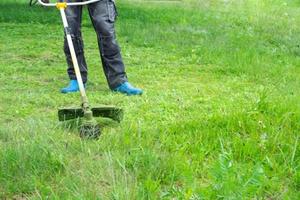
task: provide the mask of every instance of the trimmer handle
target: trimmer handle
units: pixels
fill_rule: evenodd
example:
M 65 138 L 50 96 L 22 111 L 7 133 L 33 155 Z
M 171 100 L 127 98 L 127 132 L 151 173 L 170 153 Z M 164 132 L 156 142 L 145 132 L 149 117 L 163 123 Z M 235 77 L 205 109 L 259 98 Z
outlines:
M 39 4 L 40 4 L 47 7 L 57 7 L 57 4 L 62 3 L 66 3 L 67 6 L 81 6 L 93 3 L 100 1 L 101 0 L 90 0 L 82 2 L 67 2 L 64 0 L 60 0 L 56 3 L 45 3 L 41 0 L 38 0 Z

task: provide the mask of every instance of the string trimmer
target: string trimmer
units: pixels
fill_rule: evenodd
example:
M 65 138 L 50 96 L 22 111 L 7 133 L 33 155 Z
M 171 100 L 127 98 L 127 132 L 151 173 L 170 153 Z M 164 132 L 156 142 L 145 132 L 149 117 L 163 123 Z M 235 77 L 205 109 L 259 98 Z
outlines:
M 69 2 L 62 1 L 54 3 L 44 3 L 43 0 L 37 0 L 41 5 L 49 7 L 56 7 L 60 12 L 68 44 L 70 50 L 74 68 L 80 91 L 82 104 L 81 103 L 81 107 L 75 107 L 63 108 L 59 109 L 58 114 L 59 120 L 62 121 L 74 119 L 81 118 L 80 122 L 80 136 L 87 138 L 98 138 L 101 133 L 99 124 L 97 122 L 93 117 L 103 117 L 110 118 L 119 122 L 122 119 L 123 113 L 121 109 L 113 106 L 100 106 L 91 108 L 89 104 L 88 100 L 82 79 L 77 59 L 69 28 L 65 12 L 65 9 L 69 6 L 81 6 L 93 3 L 100 1 L 101 0 L 92 0 L 81 2 L 67 3 Z

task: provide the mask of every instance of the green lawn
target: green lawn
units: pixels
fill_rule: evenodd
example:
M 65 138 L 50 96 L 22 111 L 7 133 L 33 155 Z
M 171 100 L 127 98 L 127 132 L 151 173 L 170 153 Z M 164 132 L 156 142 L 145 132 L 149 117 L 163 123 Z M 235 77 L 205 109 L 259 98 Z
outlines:
M 83 24 L 86 55 L 90 73 L 87 91 L 91 104 L 104 104 L 121 106 L 125 112 L 124 120 L 120 124 L 104 119 L 100 120 L 103 132 L 99 141 L 80 140 L 75 124 L 57 122 L 57 108 L 67 105 L 80 105 L 79 94 L 61 95 L 58 90 L 67 84 L 66 65 L 62 49 L 63 31 L 58 10 L 38 7 L 29 8 L 26 0 L 1 0 L 0 5 L 0 193 L 0 199 L 132 199 L 251 199 L 300 199 L 300 40 L 300 2 L 289 0 L 214 0 L 150 1 L 117 0 L 118 12 L 117 33 L 130 81 L 146 91 L 142 96 L 129 97 L 113 93 L 109 90 L 102 71 L 96 43 L 96 37 L 86 11 Z

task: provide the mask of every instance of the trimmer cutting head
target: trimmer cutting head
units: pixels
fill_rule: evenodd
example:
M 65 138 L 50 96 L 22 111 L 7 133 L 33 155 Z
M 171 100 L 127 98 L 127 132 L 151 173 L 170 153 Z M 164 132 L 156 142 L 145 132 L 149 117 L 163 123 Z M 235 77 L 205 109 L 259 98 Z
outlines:
M 120 122 L 121 121 L 123 117 L 123 113 L 122 109 L 112 106 L 108 106 L 102 105 L 100 106 L 92 107 L 91 109 L 93 118 L 94 117 L 99 117 L 110 118 L 118 122 Z M 84 111 L 82 107 L 70 107 L 66 108 L 60 108 L 58 111 L 58 113 L 59 121 L 63 121 L 80 118 L 84 117 Z
M 93 119 L 86 119 L 85 117 L 81 120 L 80 131 L 80 136 L 81 138 L 90 139 L 99 139 L 99 137 L 101 134 L 101 130 L 99 125 L 96 120 L 92 118 Z
M 99 117 L 110 118 L 118 122 L 120 122 L 121 121 L 123 117 L 123 113 L 122 109 L 112 106 L 99 106 L 89 109 L 89 108 L 86 110 L 81 107 L 75 107 L 63 108 L 59 109 L 58 113 L 59 121 L 64 121 L 69 120 L 76 119 L 80 118 L 80 128 L 79 126 L 80 133 L 80 137 L 88 139 L 98 139 L 101 134 L 101 130 L 99 125 L 95 119 L 93 118 L 95 117 Z

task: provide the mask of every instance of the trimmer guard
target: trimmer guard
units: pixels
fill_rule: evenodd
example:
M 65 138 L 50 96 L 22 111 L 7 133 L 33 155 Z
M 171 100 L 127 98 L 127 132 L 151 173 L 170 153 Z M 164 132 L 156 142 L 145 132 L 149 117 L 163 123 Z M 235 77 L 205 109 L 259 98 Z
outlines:
M 99 117 L 110 118 L 118 122 L 119 122 L 122 120 L 123 116 L 123 110 L 119 108 L 112 106 L 101 105 L 101 106 L 92 107 L 91 110 L 93 114 L 93 117 Z M 58 113 L 59 121 L 63 121 L 75 119 L 79 118 L 84 117 L 84 112 L 82 108 L 80 107 L 71 107 L 67 108 L 60 108 L 58 111 Z

